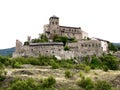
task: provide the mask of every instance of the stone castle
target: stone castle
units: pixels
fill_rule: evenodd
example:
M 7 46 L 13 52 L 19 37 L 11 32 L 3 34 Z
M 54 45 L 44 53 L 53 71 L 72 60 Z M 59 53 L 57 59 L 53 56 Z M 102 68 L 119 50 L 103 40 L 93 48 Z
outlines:
M 49 18 L 49 24 L 44 25 L 44 32 L 43 34 L 50 40 L 47 42 L 43 42 L 33 43 L 30 36 L 29 38 L 28 36 L 28 40 L 29 44 L 28 45 L 24 45 L 18 40 L 16 40 L 16 49 L 14 53 L 13 52 L 13 57 L 18 57 L 20 56 L 27 57 L 31 56 L 36 57 L 40 55 L 47 56 L 54 56 L 59 58 L 68 59 L 76 57 L 82 57 L 88 55 L 103 55 L 101 54 L 108 51 L 108 41 L 97 38 L 94 38 L 88 39 L 88 33 L 82 30 L 81 27 L 76 27 L 60 26 L 59 23 L 59 17 L 53 16 Z M 60 36 L 64 36 L 68 38 L 74 38 L 78 41 L 76 42 L 67 42 L 65 46 L 63 46 L 65 45 L 61 42 L 54 42 L 53 39 L 55 35 Z M 70 48 L 69 50 L 64 50 L 65 47 L 66 46 Z

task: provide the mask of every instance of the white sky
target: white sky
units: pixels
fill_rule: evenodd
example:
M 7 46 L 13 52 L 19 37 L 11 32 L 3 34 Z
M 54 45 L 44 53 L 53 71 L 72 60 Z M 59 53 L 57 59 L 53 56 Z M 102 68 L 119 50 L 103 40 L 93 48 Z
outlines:
M 50 16 L 55 15 L 59 17 L 60 19 L 60 25 L 67 26 L 77 27 L 81 27 L 84 31 L 88 32 L 90 37 L 96 37 L 111 41 L 112 42 L 120 42 L 120 0 L 0 0 L 0 45 L 0 49 L 14 47 L 16 39 L 17 39 L 23 42 L 26 41 L 28 35 L 32 37 L 33 38 L 38 37 L 38 34 L 43 32 L 43 26 L 44 24 L 48 24 Z

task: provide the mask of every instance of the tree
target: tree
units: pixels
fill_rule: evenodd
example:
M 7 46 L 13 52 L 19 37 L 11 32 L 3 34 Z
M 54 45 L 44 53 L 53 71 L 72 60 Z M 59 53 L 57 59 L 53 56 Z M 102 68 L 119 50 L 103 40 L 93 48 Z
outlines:
M 100 58 L 102 62 L 102 65 L 104 65 L 108 67 L 109 69 L 113 70 L 117 70 L 119 67 L 119 63 L 117 57 L 110 55 L 103 55 L 105 56 L 101 57 Z
M 100 59 L 95 56 L 93 56 L 91 61 L 90 65 L 92 69 L 99 68 L 100 68 L 102 63 L 101 63 Z
M 118 50 L 116 46 L 112 43 L 109 43 L 108 45 L 108 49 L 112 51 L 117 51 Z

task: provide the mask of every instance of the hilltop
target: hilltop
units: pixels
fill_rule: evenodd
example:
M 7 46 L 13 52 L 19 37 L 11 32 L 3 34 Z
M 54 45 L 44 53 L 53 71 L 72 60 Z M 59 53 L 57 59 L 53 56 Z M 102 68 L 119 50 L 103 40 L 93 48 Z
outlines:
M 0 50 L 0 55 L 5 56 L 13 55 L 12 54 L 14 51 L 15 53 L 15 47 L 11 47 L 13 48 L 1 49 Z

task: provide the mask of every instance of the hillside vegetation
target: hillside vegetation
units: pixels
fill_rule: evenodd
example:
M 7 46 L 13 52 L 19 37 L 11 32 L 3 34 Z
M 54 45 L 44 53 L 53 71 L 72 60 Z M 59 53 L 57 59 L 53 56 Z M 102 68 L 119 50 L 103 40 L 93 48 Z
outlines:
M 11 47 L 13 48 L 4 49 L 0 49 L 0 55 L 5 56 L 13 55 L 12 54 L 14 51 L 15 53 L 15 47 Z
M 41 56 L 34 58 L 36 57 L 32 57 L 24 58 L 25 57 L 12 58 L 0 56 L 0 90 L 46 90 L 117 90 L 117 88 L 120 89 L 120 85 L 119 87 L 120 81 L 116 82 L 117 76 L 119 79 L 120 75 L 120 62 L 119 58 L 116 57 L 112 55 L 108 54 L 109 55 L 104 55 L 100 57 L 94 56 L 91 57 L 85 56 L 83 62 L 79 63 L 76 63 L 74 59 L 66 60 L 58 60 L 54 57 L 49 57 Z

